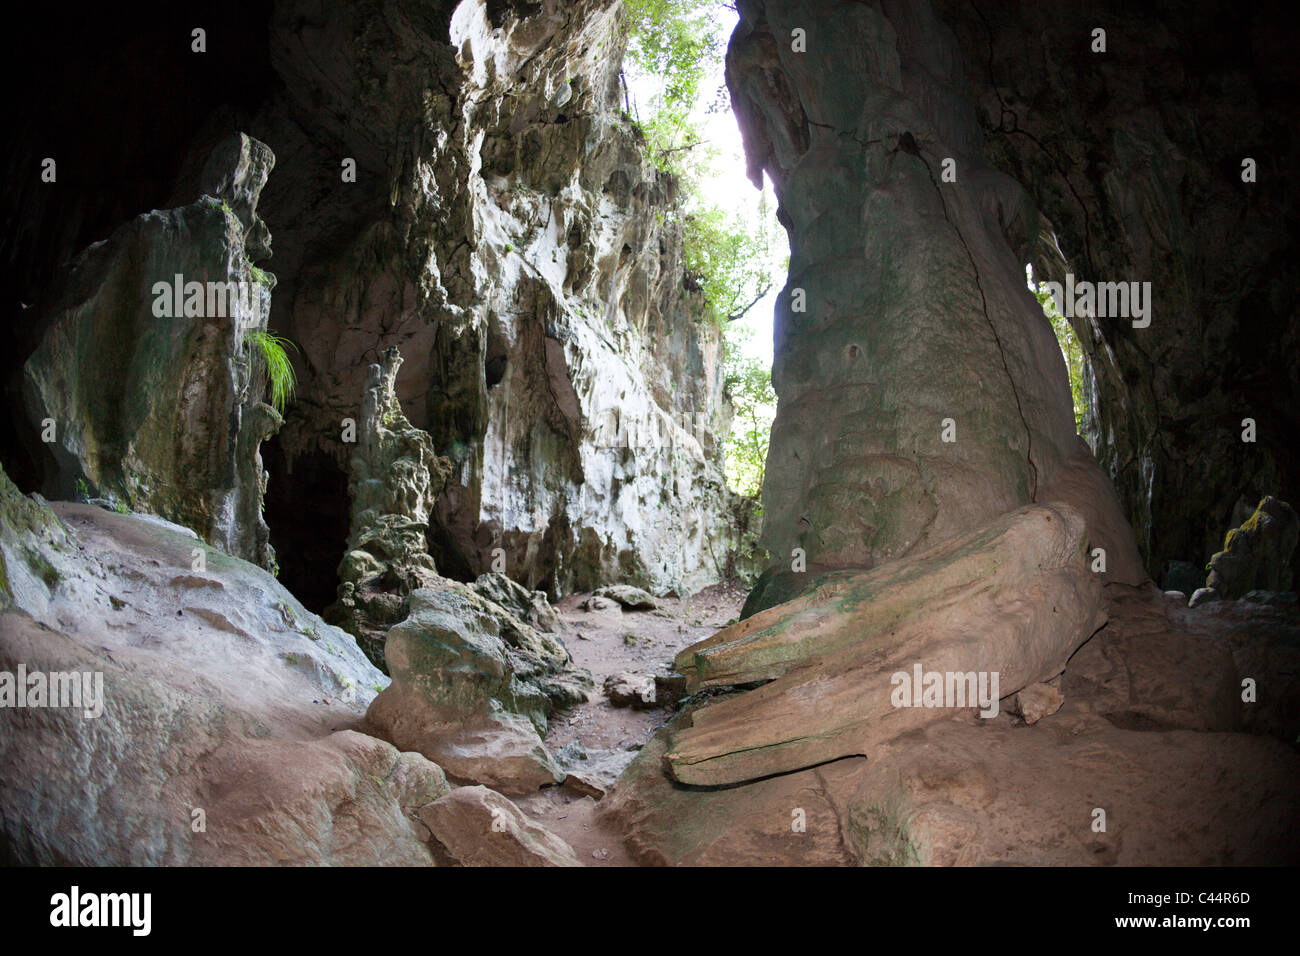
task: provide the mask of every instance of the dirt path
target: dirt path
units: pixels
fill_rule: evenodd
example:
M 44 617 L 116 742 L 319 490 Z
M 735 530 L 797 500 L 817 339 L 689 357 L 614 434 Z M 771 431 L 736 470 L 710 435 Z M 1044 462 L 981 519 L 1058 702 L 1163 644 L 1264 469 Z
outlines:
M 610 601 L 611 607 L 595 610 L 584 609 L 592 595 L 584 593 L 568 596 L 556 606 L 565 625 L 561 635 L 576 663 L 592 672 L 597 688 L 590 701 L 553 717 L 546 742 L 552 753 L 575 751 L 574 744 L 591 754 L 592 762 L 612 767 L 627 760 L 671 717 L 672 710 L 661 706 L 646 710 L 612 706 L 604 691 L 605 678 L 623 672 L 649 676 L 668 673 L 674 656 L 683 648 L 714 633 L 738 616 L 746 591 L 736 586 L 716 585 L 687 598 L 658 598 L 656 610 L 628 611 Z M 533 796 L 514 798 L 517 805 L 528 815 L 568 841 L 584 864 L 604 866 L 632 865 L 616 835 L 603 831 L 594 821 L 596 800 L 567 785 L 549 788 Z

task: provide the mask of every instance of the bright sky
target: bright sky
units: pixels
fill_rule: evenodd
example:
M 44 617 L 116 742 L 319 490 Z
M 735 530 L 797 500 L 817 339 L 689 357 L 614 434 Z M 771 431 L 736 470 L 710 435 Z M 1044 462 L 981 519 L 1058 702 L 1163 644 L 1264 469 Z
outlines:
M 724 62 L 719 58 L 701 85 L 700 102 L 694 116 L 701 134 L 716 151 L 716 160 L 708 174 L 702 177 L 701 192 L 706 200 L 754 224 L 753 232 L 758 232 L 760 192 L 746 178 L 743 146 L 734 115 L 728 110 L 710 114 L 706 112 L 707 105 L 714 100 L 715 91 L 724 86 Z M 742 353 L 761 360 L 770 367 L 772 359 L 772 327 L 776 296 L 785 283 L 785 273 L 778 261 L 771 292 L 751 308 L 744 318 L 737 320 L 729 332 L 729 338 L 738 345 Z M 630 60 L 625 66 L 631 96 L 643 112 L 662 89 L 662 77 L 637 75 Z M 720 2 L 715 8 L 724 48 L 738 20 L 738 13 Z M 764 184 L 768 194 L 768 210 L 774 221 L 776 204 L 769 182 Z M 774 229 L 779 242 L 785 242 L 785 230 L 778 225 Z M 781 247 L 777 259 L 783 259 L 785 250 Z

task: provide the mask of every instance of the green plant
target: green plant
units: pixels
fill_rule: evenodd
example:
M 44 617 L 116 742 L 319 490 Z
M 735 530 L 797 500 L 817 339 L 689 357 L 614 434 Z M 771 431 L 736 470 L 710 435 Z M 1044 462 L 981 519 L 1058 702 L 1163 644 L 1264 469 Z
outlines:
M 726 473 L 729 484 L 738 494 L 755 498 L 760 494 L 763 482 L 772 421 L 775 415 L 776 398 L 768 368 L 762 361 L 736 354 L 728 356 L 725 368 L 724 388 L 734 407 L 734 418 L 726 449 Z
M 660 79 L 659 93 L 647 104 L 649 112 L 637 125 L 644 136 L 653 161 L 661 170 L 683 173 L 693 151 L 702 144 L 702 138 L 691 122 L 691 114 L 699 100 L 701 83 L 707 75 L 709 63 L 720 59 L 723 40 L 713 0 L 624 0 L 627 56 L 635 70 Z
M 249 345 L 260 358 L 261 364 L 270 392 L 271 403 L 277 411 L 283 413 L 287 399 L 293 395 L 296 385 L 296 376 L 286 348 L 292 348 L 296 353 L 297 347 L 288 339 L 263 330 L 252 330 L 248 336 Z
M 89 500 L 91 496 L 90 488 L 84 478 L 79 477 L 74 481 L 75 494 L 78 500 L 83 501 Z

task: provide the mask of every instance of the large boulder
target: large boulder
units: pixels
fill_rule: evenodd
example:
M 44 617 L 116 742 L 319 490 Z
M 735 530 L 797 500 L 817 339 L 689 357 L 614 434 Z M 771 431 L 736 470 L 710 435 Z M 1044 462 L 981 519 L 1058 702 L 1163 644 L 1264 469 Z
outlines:
M 1287 735 L 1282 739 L 1222 731 L 1223 683 L 1209 679 L 1223 647 L 1189 634 L 1161 634 L 1163 615 L 1154 595 L 1134 592 L 1111 602 L 1111 621 L 1070 660 L 1061 683 L 1065 704 L 1029 724 L 1005 710 L 993 719 L 950 710 L 932 722 L 874 745 L 869 753 L 725 787 L 682 787 L 663 771 L 672 740 L 697 716 L 719 705 L 699 696 L 648 743 L 598 806 L 597 821 L 617 831 L 633 859 L 645 865 L 1199 865 L 1296 864 L 1300 849 L 1292 821 L 1300 810 L 1300 762 Z M 1103 647 L 1102 659 L 1112 666 L 1101 670 L 1081 656 L 1116 626 L 1124 637 Z M 1260 668 L 1261 685 L 1278 694 L 1277 676 Z M 1173 667 L 1169 679 L 1159 676 L 1161 667 Z M 1143 644 L 1159 639 L 1149 654 Z
M 502 573 L 490 572 L 478 577 L 472 586 L 484 597 L 509 610 L 523 621 L 540 631 L 554 633 L 560 630 L 563 624 L 558 613 L 547 599 L 545 592 L 527 589 Z
M 428 827 L 435 839 L 455 862 L 464 866 L 498 866 L 521 867 L 556 866 L 582 866 L 572 848 L 559 837 L 544 827 L 530 820 L 509 800 L 487 787 L 462 787 L 421 809 L 420 818 Z
M 576 668 L 559 638 L 536 631 L 468 586 L 445 580 L 438 590 L 422 589 L 411 592 L 409 617 L 388 632 L 385 656 L 394 682 L 373 702 L 366 717 L 377 732 L 403 749 L 420 751 L 456 777 L 514 793 L 527 792 L 565 777 L 541 742 L 553 709 L 582 702 L 592 685 L 590 675 Z
M 29 865 L 117 865 L 428 864 L 433 861 L 415 812 L 449 790 L 442 771 L 423 757 L 358 732 L 370 700 L 387 682 L 346 634 L 310 613 L 267 572 L 206 545 L 189 530 L 149 516 L 119 514 L 85 504 L 48 504 L 22 497 L 0 473 L 0 585 L 0 673 L 16 682 L 0 681 L 0 694 L 15 695 L 17 675 L 26 675 L 27 707 L 8 699 L 0 717 L 0 860 Z M 52 695 L 55 685 L 80 690 L 80 706 L 33 706 L 38 685 Z

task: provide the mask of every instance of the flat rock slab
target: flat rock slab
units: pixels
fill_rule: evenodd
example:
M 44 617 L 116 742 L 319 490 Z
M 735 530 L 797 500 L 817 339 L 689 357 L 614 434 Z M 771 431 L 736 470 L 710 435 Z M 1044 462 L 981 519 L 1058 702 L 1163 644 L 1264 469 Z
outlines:
M 640 864 L 676 866 L 978 865 L 1069 866 L 1126 865 L 1294 865 L 1300 862 L 1300 842 L 1292 823 L 1300 812 L 1300 758 L 1282 741 L 1243 733 L 1155 732 L 1123 729 L 1072 700 L 1054 715 L 1028 726 L 1005 713 L 992 720 L 959 716 L 932 724 L 878 746 L 870 759 L 852 757 L 808 769 L 725 788 L 684 788 L 667 779 L 660 767 L 673 724 L 653 739 L 598 807 L 597 819 L 622 836 L 626 850 Z M 1095 809 L 1106 811 L 1106 832 L 1093 832 Z
M 802 768 L 849 755 L 870 755 L 874 744 L 951 715 L 953 707 L 975 706 L 975 700 L 940 701 L 941 706 L 899 705 L 895 692 L 898 674 L 966 675 L 997 692 L 990 702 L 1060 673 L 1070 655 L 1104 622 L 1100 581 L 1084 564 L 1084 518 L 1067 505 L 1025 507 L 921 554 L 864 573 L 844 572 L 822 575 L 798 598 L 748 618 L 681 652 L 674 663 L 692 690 L 767 681 L 762 687 L 691 712 L 690 725 L 677 731 L 664 758 L 667 771 L 678 783 L 719 786 Z

